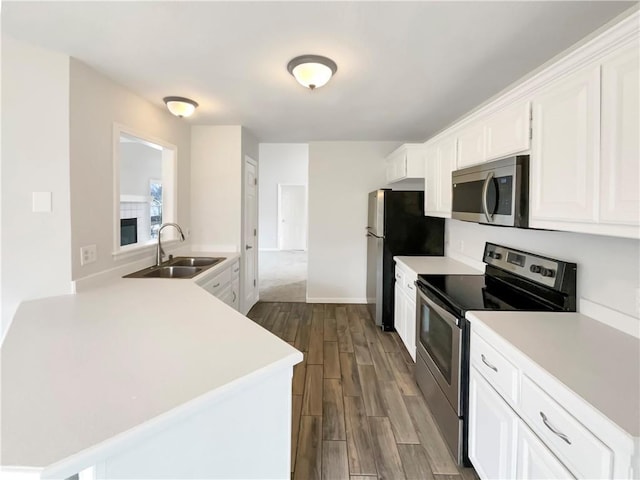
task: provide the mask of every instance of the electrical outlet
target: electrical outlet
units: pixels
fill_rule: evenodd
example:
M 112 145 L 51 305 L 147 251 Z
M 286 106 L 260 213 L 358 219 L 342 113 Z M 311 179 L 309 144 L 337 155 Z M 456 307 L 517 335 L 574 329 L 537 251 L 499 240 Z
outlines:
M 90 245 L 83 247 L 82 246 L 80 250 L 81 260 L 81 265 L 83 266 L 87 264 L 95 262 L 97 259 L 97 248 L 95 244 L 94 245 Z

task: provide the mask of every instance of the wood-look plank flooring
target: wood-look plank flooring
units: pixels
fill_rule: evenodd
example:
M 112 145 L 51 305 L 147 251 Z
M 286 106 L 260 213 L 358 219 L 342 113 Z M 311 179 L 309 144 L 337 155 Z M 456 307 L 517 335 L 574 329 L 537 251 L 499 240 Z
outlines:
M 385 333 L 376 328 L 364 305 L 348 305 L 260 302 L 247 314 L 251 319 L 304 353 L 304 361 L 294 367 L 292 387 L 293 402 L 292 422 L 291 476 L 295 480 L 472 480 L 477 478 L 473 469 L 458 469 L 413 378 L 415 365 L 396 333 Z

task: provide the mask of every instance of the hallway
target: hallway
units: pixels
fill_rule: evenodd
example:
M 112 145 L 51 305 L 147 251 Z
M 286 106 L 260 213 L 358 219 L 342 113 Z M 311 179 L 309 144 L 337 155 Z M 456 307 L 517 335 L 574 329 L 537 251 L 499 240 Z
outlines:
M 307 251 L 294 250 L 284 251 L 259 251 L 259 297 L 261 302 L 305 302 L 307 285 Z

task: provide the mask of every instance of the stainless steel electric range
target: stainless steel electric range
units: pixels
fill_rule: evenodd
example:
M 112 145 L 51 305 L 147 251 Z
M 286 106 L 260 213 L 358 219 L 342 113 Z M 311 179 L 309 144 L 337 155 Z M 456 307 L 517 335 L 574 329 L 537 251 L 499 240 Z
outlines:
M 469 349 L 470 328 L 465 318 L 466 311 L 493 310 L 545 311 L 576 311 L 576 264 L 546 257 L 486 242 L 483 259 L 487 265 L 485 275 L 419 275 L 416 283 L 418 287 L 417 322 L 417 347 L 416 380 L 455 459 L 462 465 L 470 465 L 467 453 L 467 440 Z

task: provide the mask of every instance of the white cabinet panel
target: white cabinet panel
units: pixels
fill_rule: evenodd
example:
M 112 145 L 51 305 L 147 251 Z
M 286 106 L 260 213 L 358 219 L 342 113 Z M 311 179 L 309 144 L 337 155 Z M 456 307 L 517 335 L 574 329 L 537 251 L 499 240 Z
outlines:
M 637 43 L 606 59 L 602 66 L 602 106 L 600 184 L 600 222 L 636 225 L 640 224 L 640 125 L 639 116 L 640 104 L 639 51 Z
M 516 438 L 519 418 L 479 373 L 473 365 L 470 369 L 469 409 L 469 457 L 481 479 L 515 479 L 516 467 Z
M 487 120 L 486 127 L 486 159 L 491 160 L 529 150 L 530 146 L 530 121 L 531 105 L 529 101 L 506 108 L 494 114 Z
M 486 161 L 485 138 L 485 125 L 483 123 L 464 129 L 458 136 L 458 145 L 457 168 L 459 169 Z
M 525 480 L 565 480 L 575 478 L 553 454 L 531 431 L 523 422 L 519 422 L 518 433 L 517 460 L 517 473 L 515 478 Z
M 535 220 L 559 220 L 569 222 L 595 222 L 594 196 L 595 192 L 595 167 L 599 152 L 600 82 L 600 70 L 598 65 L 573 74 L 570 78 L 555 84 L 533 99 L 533 136 L 530 179 L 531 226 L 535 226 Z
M 429 146 L 426 151 L 425 158 L 425 215 L 447 218 L 451 218 L 451 210 L 452 206 L 451 201 L 451 172 L 455 169 L 456 161 L 456 147 L 457 143 L 456 138 L 452 136 L 441 140 Z
M 424 178 L 424 162 L 425 148 L 424 144 L 405 144 L 400 147 L 388 155 L 386 159 L 386 174 L 387 182 L 391 183 L 407 179 Z

